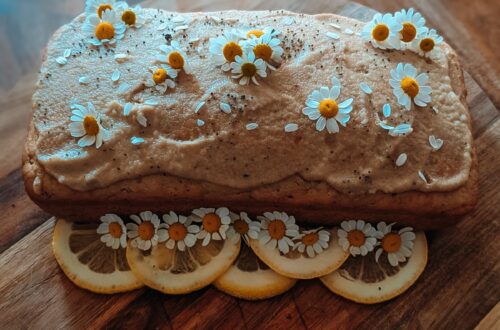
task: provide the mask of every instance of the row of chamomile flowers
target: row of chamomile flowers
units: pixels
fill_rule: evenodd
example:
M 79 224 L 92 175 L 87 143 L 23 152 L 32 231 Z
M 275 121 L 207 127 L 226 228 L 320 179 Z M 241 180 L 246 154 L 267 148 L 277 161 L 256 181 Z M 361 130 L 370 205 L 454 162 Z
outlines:
M 370 42 L 374 47 L 384 49 L 404 50 L 407 49 L 417 53 L 422 56 L 434 59 L 438 57 L 440 53 L 439 45 L 444 41 L 442 37 L 438 35 L 435 29 L 430 29 L 425 26 L 426 20 L 420 13 L 411 8 L 407 10 L 403 9 L 395 13 L 375 14 L 372 20 L 366 24 L 360 34 L 363 40 Z
M 261 216 L 257 216 L 258 221 L 254 221 L 244 212 L 237 214 L 224 207 L 218 208 L 199 208 L 192 211 L 191 215 L 187 216 L 179 215 L 172 211 L 162 216 L 162 220 L 155 214 L 150 211 L 145 211 L 135 215 L 130 215 L 131 222 L 125 223 L 117 214 L 107 214 L 101 217 L 101 223 L 97 229 L 97 233 L 101 235 L 101 241 L 113 249 L 123 248 L 127 247 L 127 237 L 131 240 L 130 244 L 142 250 L 148 250 L 162 242 L 169 249 L 184 250 L 195 245 L 198 240 L 202 240 L 202 246 L 207 246 L 212 239 L 218 241 L 227 239 L 234 240 L 241 238 L 245 241 L 252 239 L 259 240 L 259 244 L 270 245 L 274 248 L 278 248 L 281 253 L 286 254 L 293 250 L 303 253 L 312 258 L 321 253 L 328 248 L 331 241 L 331 232 L 321 227 L 315 229 L 303 230 L 296 224 L 294 216 L 289 215 L 284 212 L 266 212 Z M 385 252 L 391 265 L 396 266 L 411 256 L 414 242 L 416 236 L 411 227 L 405 227 L 398 231 L 392 229 L 394 223 L 388 225 L 384 222 L 378 223 L 376 227 L 362 220 L 349 220 L 341 223 L 340 228 L 336 230 L 340 247 L 354 256 L 360 255 L 365 256 L 376 248 L 375 257 L 378 263 L 381 254 Z

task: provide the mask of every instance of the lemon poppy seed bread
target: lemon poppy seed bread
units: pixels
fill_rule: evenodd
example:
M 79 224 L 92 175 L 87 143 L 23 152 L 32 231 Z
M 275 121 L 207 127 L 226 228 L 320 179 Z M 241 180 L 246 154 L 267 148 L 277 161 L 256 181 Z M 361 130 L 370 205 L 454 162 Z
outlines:
M 68 219 L 96 221 L 105 213 L 130 214 L 145 210 L 187 213 L 200 206 L 226 206 L 233 210 L 256 214 L 275 209 L 293 214 L 303 223 L 332 224 L 348 219 L 396 221 L 422 229 L 438 228 L 455 223 L 475 206 L 477 198 L 477 171 L 463 76 L 456 54 L 446 43 L 439 44 L 439 53 L 432 58 L 423 57 L 409 49 L 381 49 L 364 40 L 361 34 L 365 23 L 331 14 L 305 15 L 282 11 L 251 12 L 237 11 L 180 14 L 145 8 L 141 13 L 142 26 L 125 28 L 103 13 L 103 19 L 89 22 L 83 14 L 58 30 L 49 42 L 33 101 L 34 113 L 25 147 L 23 169 L 26 189 L 31 198 L 47 212 Z

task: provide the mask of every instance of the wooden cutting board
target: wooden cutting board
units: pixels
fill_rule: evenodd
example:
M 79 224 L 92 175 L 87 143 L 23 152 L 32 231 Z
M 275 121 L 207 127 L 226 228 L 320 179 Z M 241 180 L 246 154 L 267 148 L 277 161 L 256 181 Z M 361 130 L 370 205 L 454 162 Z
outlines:
M 50 244 L 54 221 L 31 202 L 24 192 L 20 168 L 20 153 L 31 110 L 31 95 L 36 74 L 30 74 L 0 101 L 0 130 L 2 134 L 0 142 L 0 328 L 168 328 L 286 328 L 291 329 L 368 328 L 472 328 L 480 323 L 483 328 L 499 327 L 500 305 L 496 305 L 500 298 L 500 206 L 500 130 L 499 111 L 467 73 L 466 82 L 469 93 L 468 99 L 473 119 L 474 135 L 479 157 L 481 198 L 477 210 L 456 227 L 428 234 L 430 247 L 428 267 L 416 284 L 401 296 L 389 302 L 371 306 L 356 304 L 336 296 L 329 291 L 317 280 L 301 281 L 293 289 L 279 297 L 259 302 L 250 302 L 236 299 L 221 293 L 212 287 L 185 296 L 169 296 L 147 289 L 109 296 L 94 294 L 77 288 L 62 273 L 53 257 Z M 341 8 L 329 8 L 326 1 L 319 7 L 316 2 L 289 2 L 279 1 L 279 8 L 308 12 L 332 12 L 364 20 L 371 18 L 374 11 L 352 2 Z M 232 1 L 203 1 L 178 8 L 170 1 L 148 1 L 144 6 L 175 10 L 217 10 L 234 8 Z M 238 3 L 238 9 L 259 9 L 270 4 L 261 3 L 257 6 L 242 1 Z

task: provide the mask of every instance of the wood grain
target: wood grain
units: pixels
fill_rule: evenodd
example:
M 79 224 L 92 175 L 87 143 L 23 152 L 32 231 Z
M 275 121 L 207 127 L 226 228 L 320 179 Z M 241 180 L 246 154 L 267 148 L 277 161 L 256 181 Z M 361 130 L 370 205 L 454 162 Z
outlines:
M 410 290 L 393 301 L 373 306 L 359 305 L 335 296 L 316 280 L 299 282 L 293 289 L 281 296 L 261 302 L 242 301 L 223 294 L 211 287 L 186 296 L 168 296 L 146 289 L 113 296 L 96 295 L 76 288 L 60 271 L 52 255 L 50 244 L 53 222 L 26 197 L 21 183 L 20 154 L 31 109 L 30 103 L 37 60 L 27 56 L 34 62 L 11 70 L 17 74 L 27 72 L 26 76 L 18 80 L 15 88 L 0 97 L 0 206 L 0 272 L 0 321 L 8 328 L 194 328 L 259 328 L 282 329 L 379 328 L 440 328 L 469 329 L 479 324 L 480 328 L 494 328 L 498 323 L 500 292 L 500 242 L 499 238 L 500 203 L 500 120 L 495 98 L 490 91 L 484 92 L 474 79 L 484 82 L 496 74 L 490 66 L 489 77 L 471 67 L 472 76 L 466 73 L 466 80 L 480 167 L 480 200 L 477 210 L 456 227 L 428 234 L 430 243 L 429 264 L 423 275 Z M 361 19 L 369 17 L 374 13 L 363 7 L 344 1 L 318 1 L 312 2 L 267 0 L 242 1 L 204 0 L 196 2 L 172 1 L 148 1 L 151 6 L 184 11 L 200 10 L 284 8 L 308 13 L 335 12 Z M 70 1 L 56 11 L 61 13 L 60 20 L 67 19 L 82 9 Z M 393 10 L 402 7 L 397 0 L 393 4 L 372 1 L 378 9 Z M 430 1 L 418 1 L 419 9 L 423 11 L 434 8 Z M 439 1 L 436 6 L 440 8 L 451 1 Z M 469 62 L 470 53 L 464 53 L 465 62 Z M 450 15 L 459 7 L 450 8 Z M 462 40 L 455 40 L 456 45 L 461 45 Z M 56 28 L 61 22 L 50 24 Z M 481 57 L 488 58 L 486 51 Z M 3 37 L 0 31 L 0 46 Z

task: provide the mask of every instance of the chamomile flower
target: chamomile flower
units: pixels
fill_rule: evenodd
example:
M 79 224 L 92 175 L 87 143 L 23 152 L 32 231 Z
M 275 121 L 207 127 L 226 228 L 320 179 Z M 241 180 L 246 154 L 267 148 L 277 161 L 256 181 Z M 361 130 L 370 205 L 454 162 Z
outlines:
M 365 25 L 363 29 L 360 34 L 363 40 L 370 42 L 374 47 L 384 49 L 399 48 L 399 37 L 398 32 L 402 29 L 402 25 L 396 21 L 391 14 L 383 14 L 377 13 L 371 21 Z
M 425 32 L 425 20 L 420 13 L 416 12 L 411 7 L 408 11 L 404 9 L 400 11 L 395 13 L 394 18 L 397 23 L 401 25 L 399 32 L 399 38 L 403 45 L 407 45 L 413 41 L 419 34 Z
M 375 253 L 375 258 L 377 262 L 383 252 L 387 253 L 387 257 L 390 264 L 395 267 L 401 262 L 405 262 L 407 258 L 411 256 L 416 236 L 411 227 L 406 227 L 396 232 L 391 229 L 394 224 L 386 225 L 385 222 L 381 222 L 377 224 L 378 231 L 376 235 L 379 240 L 380 238 L 380 246 Z
M 96 14 L 92 14 L 87 17 L 85 22 L 82 27 L 83 32 L 88 36 L 90 44 L 97 47 L 105 45 L 114 45 L 116 41 L 122 39 L 126 30 L 126 26 L 116 14 L 115 10 L 105 10 L 102 14 L 102 19 Z
M 239 79 L 239 85 L 248 85 L 251 80 L 254 84 L 259 85 L 256 77 L 259 76 L 264 78 L 267 77 L 266 68 L 266 64 L 263 59 L 256 59 L 255 55 L 251 50 L 248 54 L 244 53 L 243 56 L 235 56 L 235 62 L 230 64 L 231 69 L 231 73 L 233 74 L 232 78 Z
M 310 230 L 302 231 L 299 235 L 294 238 L 294 240 L 298 240 L 295 244 L 294 249 L 297 249 L 301 253 L 306 253 L 308 257 L 312 258 L 319 254 L 328 248 L 330 237 L 330 231 L 324 230 L 320 227 L 320 228 Z
M 231 68 L 229 64 L 235 61 L 236 56 L 243 56 L 243 49 L 239 42 L 241 38 L 237 31 L 232 30 L 230 31 L 226 31 L 223 35 L 216 38 L 210 38 L 209 43 L 209 50 L 214 61 L 216 66 L 221 66 L 223 71 L 229 71 Z
M 339 80 L 335 76 L 332 80 L 333 86 L 330 88 L 323 86 L 318 90 L 314 90 L 308 97 L 305 103 L 307 107 L 302 110 L 303 114 L 309 117 L 310 120 L 316 120 L 316 131 L 323 131 L 326 126 L 328 133 L 335 133 L 339 132 L 339 128 L 338 123 L 345 127 L 350 118 L 349 114 L 352 110 L 352 105 L 353 99 L 351 98 L 339 103 L 338 100 L 341 90 L 341 85 Z
M 265 34 L 260 37 L 256 38 L 252 38 L 245 42 L 243 47 L 244 47 L 244 53 L 253 52 L 256 58 L 264 60 L 266 64 L 270 69 L 275 70 L 275 67 L 270 63 L 280 63 L 283 52 L 283 48 L 281 46 L 281 40 L 272 36 L 271 34 Z
M 431 100 L 431 95 L 432 90 L 430 86 L 427 85 L 429 80 L 427 73 L 421 73 L 417 75 L 417 70 L 412 64 L 406 63 L 399 63 L 396 68 L 390 71 L 391 78 L 389 82 L 393 89 L 393 93 L 397 98 L 398 103 L 405 107 L 409 111 L 411 108 L 412 102 L 421 107 L 425 107 Z
M 95 14 L 96 15 L 100 18 L 102 18 L 102 14 L 107 10 L 115 10 L 117 5 L 121 5 L 121 2 L 117 2 L 116 0 L 86 0 L 85 3 L 85 12 L 87 15 L 91 15 Z
M 141 6 L 137 5 L 134 7 L 129 6 L 126 2 L 117 2 L 116 6 L 118 14 L 122 21 L 127 27 L 131 27 L 139 29 L 145 24 L 146 20 L 144 12 Z
M 71 123 L 69 124 L 69 128 L 71 136 L 79 138 L 78 142 L 78 146 L 82 147 L 92 146 L 95 142 L 96 148 L 100 148 L 103 141 L 109 140 L 110 135 L 108 131 L 101 126 L 101 121 L 99 113 L 95 109 L 92 103 L 88 101 L 87 107 L 76 103 L 71 105 L 72 111 L 72 116 L 70 117 Z
M 194 246 L 197 240 L 197 235 L 200 230 L 199 226 L 192 224 L 192 220 L 184 216 L 175 214 L 172 210 L 169 214 L 164 214 L 163 219 L 165 223 L 160 224 L 158 231 L 159 242 L 166 242 L 165 244 L 168 249 L 173 249 L 177 247 L 177 250 L 184 251 L 186 247 L 190 247 Z
M 427 29 L 426 27 L 425 31 L 418 35 L 412 43 L 410 47 L 411 50 L 417 53 L 421 56 L 432 58 L 434 58 L 439 55 L 440 51 L 439 45 L 443 42 L 443 37 L 437 34 L 436 30 L 432 29 Z
M 263 245 L 269 244 L 272 248 L 278 248 L 283 254 L 287 254 L 294 245 L 292 239 L 299 235 L 299 227 L 295 223 L 295 218 L 286 214 L 287 213 L 275 211 L 273 212 L 267 212 L 260 216 L 256 217 L 261 221 L 261 230 L 259 239 L 259 243 Z
M 198 234 L 198 238 L 203 240 L 202 242 L 202 246 L 207 246 L 210 242 L 210 240 L 222 240 L 226 239 L 226 233 L 229 228 L 231 222 L 230 211 L 225 207 L 216 208 L 201 208 L 193 210 L 190 217 L 193 221 L 201 223 L 201 228 Z
M 127 246 L 127 231 L 122 219 L 118 215 L 114 214 L 106 214 L 100 218 L 101 222 L 97 229 L 97 233 L 101 235 L 101 240 L 105 245 L 114 249 L 118 249 L 119 247 L 124 248 Z
M 168 88 L 174 89 L 176 85 L 174 80 L 177 76 L 177 71 L 172 68 L 168 65 L 161 64 L 160 66 L 154 66 L 149 69 L 149 73 L 146 78 L 145 85 L 147 87 L 153 88 L 162 94 L 166 92 Z
M 135 215 L 130 215 L 130 218 L 135 222 L 127 223 L 126 227 L 128 231 L 127 235 L 131 240 L 131 245 L 145 251 L 158 244 L 158 229 L 160 224 L 160 220 L 158 216 L 150 211 L 144 211 L 139 214 L 139 216 Z
M 376 235 L 376 230 L 368 223 L 366 223 L 362 220 L 349 220 L 341 223 L 341 229 L 338 229 L 337 233 L 339 238 L 338 242 L 344 251 L 349 251 L 352 256 L 360 255 L 364 256 L 373 250 L 377 242 Z
M 271 27 L 266 27 L 262 29 L 250 28 L 252 29 L 247 29 L 244 33 L 244 37 L 248 39 L 257 38 L 259 38 L 265 35 L 269 35 L 270 37 L 274 37 L 280 34 L 282 32 Z
M 248 216 L 246 212 L 240 212 L 239 216 L 235 214 L 232 224 L 229 228 L 227 232 L 227 236 L 231 238 L 236 236 L 243 238 L 247 243 L 249 239 L 258 239 L 260 231 L 260 222 L 256 221 L 252 221 Z
M 161 53 L 157 56 L 157 60 L 163 63 L 167 63 L 170 67 L 176 70 L 184 70 L 188 75 L 191 71 L 191 67 L 188 58 L 186 54 L 182 49 L 177 41 L 173 40 L 170 45 L 161 45 L 160 48 Z

